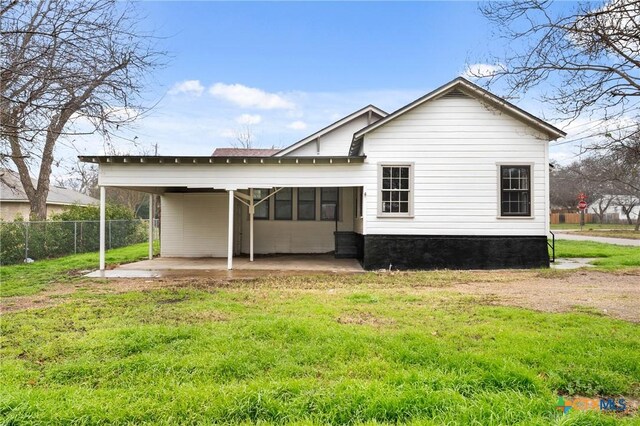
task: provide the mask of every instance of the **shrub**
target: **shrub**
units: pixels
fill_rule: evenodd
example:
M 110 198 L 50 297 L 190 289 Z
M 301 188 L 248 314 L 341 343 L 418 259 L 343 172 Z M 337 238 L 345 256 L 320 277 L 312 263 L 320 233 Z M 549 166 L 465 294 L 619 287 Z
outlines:
M 69 207 L 61 213 L 52 216 L 51 220 L 40 222 L 25 222 L 21 220 L 0 223 L 0 264 L 9 264 L 20 263 L 27 257 L 36 260 L 58 257 L 70 254 L 97 251 L 99 247 L 99 206 L 79 206 L 75 205 Z M 145 241 L 147 237 L 147 224 L 135 218 L 134 213 L 128 208 L 117 205 L 108 205 L 106 211 L 106 249 L 121 247 Z

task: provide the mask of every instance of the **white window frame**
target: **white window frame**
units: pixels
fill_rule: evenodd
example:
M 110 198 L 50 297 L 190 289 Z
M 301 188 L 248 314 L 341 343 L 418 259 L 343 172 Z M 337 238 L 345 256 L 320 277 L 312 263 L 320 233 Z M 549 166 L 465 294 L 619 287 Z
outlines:
M 534 190 L 534 175 L 535 171 L 534 169 L 535 163 L 531 162 L 502 162 L 496 163 L 497 189 L 497 198 L 496 202 L 497 208 L 497 219 L 506 220 L 530 220 L 535 219 Z M 517 167 L 528 166 L 530 170 L 529 182 L 530 200 L 530 215 L 526 216 L 509 215 L 505 216 L 502 215 L 502 184 L 501 167 L 503 166 L 513 166 Z
M 382 163 L 378 163 L 378 177 L 377 200 L 377 216 L 381 218 L 414 218 L 414 175 L 415 163 L 411 162 L 384 162 Z M 383 212 L 382 207 L 382 197 L 383 187 L 382 183 L 383 179 L 383 167 L 408 167 L 409 171 L 408 212 L 404 213 L 396 212 Z

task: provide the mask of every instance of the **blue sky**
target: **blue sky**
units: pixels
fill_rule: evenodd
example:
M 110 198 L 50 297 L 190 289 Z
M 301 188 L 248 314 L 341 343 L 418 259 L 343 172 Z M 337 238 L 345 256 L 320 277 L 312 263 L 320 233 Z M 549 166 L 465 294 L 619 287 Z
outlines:
M 116 139 L 122 152 L 149 151 L 156 142 L 160 154 L 209 155 L 215 147 L 228 146 L 235 141 L 238 133 L 249 129 L 258 147 L 287 146 L 347 114 L 371 103 L 389 112 L 462 74 L 467 64 L 479 63 L 490 53 L 500 53 L 501 47 L 491 36 L 491 29 L 480 13 L 476 2 L 316 2 L 203 2 L 144 2 L 137 4 L 145 18 L 141 25 L 161 36 L 160 47 L 170 52 L 169 64 L 155 74 L 146 96 L 150 103 L 158 103 L 152 112 Z M 549 117 L 550 112 L 533 99 L 520 99 L 513 102 L 537 115 Z M 92 154 L 101 149 L 99 140 L 88 138 L 79 144 L 83 153 Z M 572 147 L 563 146 L 552 151 L 558 160 L 572 157 Z M 128 143 L 134 137 L 139 146 Z

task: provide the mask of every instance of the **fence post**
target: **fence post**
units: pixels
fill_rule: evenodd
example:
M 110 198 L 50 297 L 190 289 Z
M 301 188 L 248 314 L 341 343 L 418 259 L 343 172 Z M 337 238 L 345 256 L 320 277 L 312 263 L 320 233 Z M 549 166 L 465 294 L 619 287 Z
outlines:
M 108 221 L 109 227 L 108 225 L 109 235 L 109 249 L 113 248 L 112 247 L 112 220 L 110 220 Z
M 25 254 L 24 261 L 25 259 L 25 262 L 28 257 L 28 253 L 29 237 L 29 227 L 30 223 L 29 222 L 25 222 Z
M 74 254 L 77 254 L 77 221 L 74 221 Z

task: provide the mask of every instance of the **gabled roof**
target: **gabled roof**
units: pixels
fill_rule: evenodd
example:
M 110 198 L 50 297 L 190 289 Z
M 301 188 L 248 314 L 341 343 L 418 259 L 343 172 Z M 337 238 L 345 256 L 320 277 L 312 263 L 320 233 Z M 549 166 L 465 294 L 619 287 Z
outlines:
M 0 169 L 0 202 L 29 202 L 24 190 L 18 174 L 16 172 L 6 169 Z M 60 205 L 71 205 L 75 204 L 82 205 L 87 205 L 98 204 L 100 200 L 70 189 L 51 185 L 47 198 L 47 204 Z M 38 183 L 32 178 L 33 185 Z
M 334 130 L 363 115 L 364 114 L 373 113 L 381 117 L 387 116 L 386 112 L 372 105 L 369 105 L 333 123 L 311 135 L 283 149 L 276 154 L 276 156 L 280 156 L 285 155 L 306 144 Z
M 211 156 L 218 157 L 268 157 L 272 156 L 280 151 L 280 149 L 262 149 L 240 148 L 216 148 Z
M 509 115 L 548 135 L 550 140 L 554 140 L 561 137 L 565 137 L 566 133 L 543 120 L 531 114 L 462 77 L 458 77 L 450 82 L 421 97 L 381 119 L 362 129 L 354 134 L 352 145 L 350 152 L 354 152 L 354 147 L 361 138 L 368 133 L 384 125 L 398 117 L 429 101 L 436 99 L 446 94 L 454 91 L 458 91 L 487 103 L 499 109 Z

